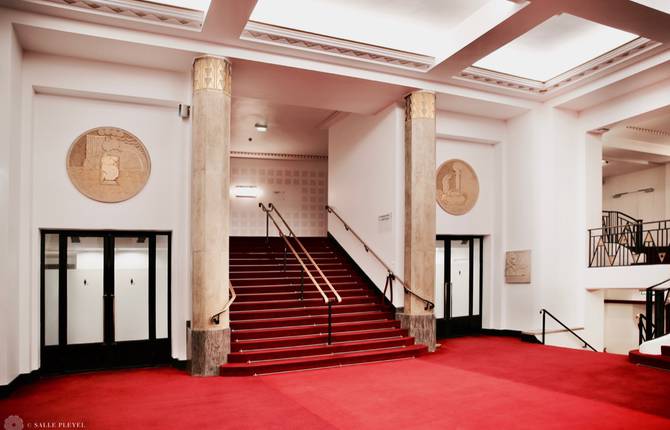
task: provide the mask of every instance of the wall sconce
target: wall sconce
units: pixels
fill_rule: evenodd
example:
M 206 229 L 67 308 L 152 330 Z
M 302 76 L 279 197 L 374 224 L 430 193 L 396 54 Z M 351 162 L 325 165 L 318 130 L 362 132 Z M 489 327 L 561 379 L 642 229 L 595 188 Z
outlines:
M 260 195 L 260 191 L 257 186 L 249 185 L 237 185 L 232 187 L 232 193 L 234 197 L 243 198 L 258 198 Z
M 268 128 L 268 127 L 267 123 L 255 123 L 254 128 L 255 126 L 256 131 L 261 132 L 267 132 Z

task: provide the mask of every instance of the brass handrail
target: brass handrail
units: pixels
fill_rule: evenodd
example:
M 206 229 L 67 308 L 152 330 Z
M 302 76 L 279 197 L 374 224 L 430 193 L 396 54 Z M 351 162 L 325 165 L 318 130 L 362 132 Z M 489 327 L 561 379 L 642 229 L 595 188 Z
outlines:
M 435 304 L 431 301 L 422 297 L 416 293 L 412 291 L 410 287 L 400 278 L 392 270 L 368 245 L 339 215 L 333 208 L 326 204 L 325 208 L 328 213 L 331 213 L 337 217 L 340 222 L 344 225 L 346 231 L 351 232 L 358 241 L 363 245 L 366 252 L 371 253 L 380 264 L 386 269 L 390 279 L 399 281 L 398 282 L 402 285 L 405 292 L 417 298 L 425 303 L 425 310 L 433 309 Z
M 213 315 L 210 319 L 211 322 L 218 325 L 220 322 L 220 316 L 224 313 L 229 310 L 230 306 L 232 305 L 236 298 L 236 294 L 231 282 L 229 280 L 229 300 L 221 311 Z
M 273 203 L 269 203 L 270 210 L 275 212 L 279 217 L 288 230 L 291 237 L 293 237 L 299 246 L 305 254 L 311 263 L 316 269 L 319 274 L 329 288 L 335 296 L 339 304 L 343 301 L 341 297 L 315 261 L 299 239 L 295 234 L 289 225 L 283 217 L 277 208 Z
M 272 211 L 271 209 L 267 209 L 265 205 L 261 202 L 258 206 L 265 212 L 267 217 L 272 221 L 276 228 L 280 236 L 284 241 L 287 247 L 295 257 L 301 266 L 304 271 L 312 281 L 317 289 L 320 293 L 323 298 L 325 303 L 328 304 L 330 300 L 321 288 L 318 283 L 304 263 L 302 259 L 298 254 L 274 218 L 271 213 Z

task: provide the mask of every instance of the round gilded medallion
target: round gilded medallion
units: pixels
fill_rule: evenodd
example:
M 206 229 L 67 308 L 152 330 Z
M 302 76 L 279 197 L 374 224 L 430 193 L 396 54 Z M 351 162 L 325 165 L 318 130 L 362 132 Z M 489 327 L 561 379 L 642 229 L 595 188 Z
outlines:
M 479 190 L 479 184 L 477 176 L 473 169 L 469 164 L 462 160 L 456 159 L 452 159 L 441 164 L 437 171 L 436 178 L 436 198 L 439 205 L 448 213 L 454 215 L 463 215 L 469 212 L 474 206 L 478 198 Z
M 149 155 L 145 147 L 136 136 L 122 129 L 113 127 L 100 127 L 87 131 L 78 137 L 71 146 L 68 153 L 66 163 L 68 175 L 74 186 L 83 194 L 96 201 L 111 203 L 124 201 L 134 196 L 141 191 L 149 178 L 151 167 Z

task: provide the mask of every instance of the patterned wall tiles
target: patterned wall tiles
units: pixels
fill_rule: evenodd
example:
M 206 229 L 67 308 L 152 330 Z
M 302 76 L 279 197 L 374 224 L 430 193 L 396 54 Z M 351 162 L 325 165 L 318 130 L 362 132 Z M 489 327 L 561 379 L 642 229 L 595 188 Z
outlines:
M 240 185 L 254 185 L 260 188 L 261 194 L 259 198 L 241 198 L 231 197 L 231 213 L 230 234 L 234 236 L 261 236 L 265 234 L 265 217 L 258 206 L 259 202 L 275 204 L 289 224 L 298 236 L 325 236 L 327 232 L 327 219 L 324 207 L 327 203 L 327 160 L 302 160 L 296 161 L 234 158 L 231 161 L 231 186 Z M 274 237 L 278 234 L 271 222 L 270 232 Z

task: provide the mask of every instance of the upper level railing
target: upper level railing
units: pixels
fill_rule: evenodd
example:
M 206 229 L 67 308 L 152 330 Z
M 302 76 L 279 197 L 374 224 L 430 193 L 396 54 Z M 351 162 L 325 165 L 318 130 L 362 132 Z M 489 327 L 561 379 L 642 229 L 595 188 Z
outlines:
M 332 207 L 326 205 L 325 208 L 327 212 L 333 214 L 343 225 L 346 231 L 349 231 L 363 246 L 366 252 L 371 254 L 385 269 L 387 272 L 386 282 L 383 293 L 386 297 L 386 291 L 390 286 L 390 291 L 391 299 L 393 296 L 393 281 L 396 280 L 401 284 L 406 294 L 409 294 L 424 302 L 424 309 L 429 310 L 434 308 L 434 303 L 429 300 L 424 298 L 417 294 L 400 278 L 396 276 L 392 270 L 368 245 L 341 217 Z
M 603 227 L 589 230 L 589 267 L 605 267 L 655 264 L 670 264 L 670 220 L 644 222 L 632 218 L 618 212 L 603 213 Z

